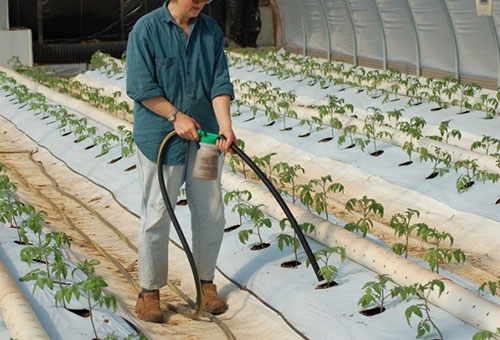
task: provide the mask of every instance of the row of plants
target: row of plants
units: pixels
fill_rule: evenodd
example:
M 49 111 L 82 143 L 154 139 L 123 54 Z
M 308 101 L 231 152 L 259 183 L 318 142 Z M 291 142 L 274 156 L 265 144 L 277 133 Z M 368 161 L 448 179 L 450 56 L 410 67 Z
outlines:
M 313 86 L 318 83 L 323 90 L 333 85 L 340 86 L 339 92 L 345 90 L 347 85 L 357 89 L 357 93 L 365 92 L 374 99 L 384 96 L 382 103 L 400 100 L 399 94 L 403 91 L 405 96 L 409 97 L 408 106 L 420 105 L 424 101 L 437 103 L 437 107 L 430 109 L 434 111 L 444 109 L 451 105 L 459 107 L 458 114 L 464 114 L 473 109 L 485 112 L 485 118 L 490 119 L 499 113 L 500 88 L 493 96 L 485 92 L 478 84 L 466 84 L 453 77 L 446 77 L 442 79 L 428 78 L 424 80 L 415 76 L 404 74 L 396 70 L 390 69 L 384 72 L 379 70 L 368 70 L 359 66 L 353 66 L 347 67 L 345 63 L 332 61 L 319 61 L 315 58 L 299 56 L 286 51 L 277 51 L 273 49 L 269 49 L 256 52 L 243 50 L 238 53 L 228 53 L 230 65 L 240 69 L 248 65 L 252 71 L 257 65 L 260 72 L 264 72 L 279 79 L 294 77 L 300 82 L 308 78 L 308 85 Z
M 99 51 L 96 52 L 91 56 L 90 63 L 93 68 L 99 70 L 101 74 L 105 74 L 108 79 L 116 75 L 121 75 L 116 79 L 122 79 L 124 76 L 125 70 L 126 54 L 126 50 L 122 53 L 121 60 L 118 61 L 114 58 L 110 56 L 110 54 Z
M 32 205 L 26 204 L 17 199 L 16 194 L 17 187 L 6 174 L 6 166 L 0 163 L 0 222 L 16 230 L 18 238 L 16 243 L 24 246 L 20 251 L 20 259 L 30 266 L 36 263 L 41 264 L 41 267 L 34 268 L 21 277 L 19 281 L 34 281 L 33 295 L 37 289 L 47 289 L 53 292 L 55 306 L 64 308 L 81 316 L 89 317 L 90 322 L 95 339 L 99 339 L 94 318 L 94 313 L 96 306 L 105 306 L 112 311 L 117 312 L 117 301 L 114 295 L 108 293 L 104 290 L 108 285 L 101 276 L 97 275 L 95 268 L 101 262 L 93 259 L 86 259 L 75 266 L 67 261 L 65 253 L 71 246 L 70 238 L 65 232 L 44 231 L 44 222 L 47 215 L 44 211 L 37 211 Z M 88 309 L 83 311 L 74 310 L 68 307 L 71 302 L 80 300 L 82 297 L 85 301 Z M 141 335 L 133 333 L 126 336 L 126 340 L 139 339 L 146 339 Z M 102 338 L 106 340 L 118 339 L 114 332 Z M 70 271 L 72 282 L 68 282 Z M 29 242 L 34 238 L 34 243 Z
M 71 96 L 76 99 L 85 101 L 96 108 L 105 110 L 111 113 L 117 114 L 121 114 L 122 118 L 126 117 L 133 114 L 133 110 L 126 101 L 120 101 L 119 99 L 122 95 L 121 91 L 116 91 L 110 96 L 103 94 L 104 89 L 91 87 L 78 81 L 60 77 L 56 77 L 51 69 L 47 67 L 42 67 L 32 68 L 21 63 L 18 57 L 14 57 L 9 60 L 9 63 L 15 71 L 45 86 Z
M 347 112 L 352 111 L 352 106 L 334 96 L 328 96 L 328 104 L 315 106 L 319 116 L 314 116 L 309 120 L 302 119 L 300 125 L 309 124 L 309 132 L 298 137 L 307 137 L 311 135 L 315 123 L 316 132 L 325 128 L 325 116 L 329 121 L 329 126 L 331 130 L 331 136 L 320 140 L 321 144 L 335 139 L 335 130 L 339 131 L 337 142 L 339 148 L 349 149 L 359 146 L 362 151 L 372 144 L 370 155 L 375 156 L 381 155 L 384 151 L 378 149 L 377 142 L 382 138 L 390 138 L 391 134 L 385 130 L 383 126 L 391 126 L 406 134 L 407 138 L 402 148 L 408 156 L 407 160 L 399 164 L 399 166 L 407 166 L 413 164 L 413 154 L 417 153 L 420 162 L 432 162 L 433 166 L 431 173 L 425 179 L 432 179 L 438 176 L 443 176 L 452 169 L 457 173 L 461 172 L 456 181 L 456 189 L 458 193 L 463 193 L 477 181 L 496 183 L 500 178 L 499 174 L 479 169 L 476 159 L 459 160 L 452 164 L 450 153 L 436 146 L 432 146 L 430 150 L 424 147 L 417 147 L 415 142 L 424 137 L 423 130 L 426 124 L 425 120 L 419 117 L 413 117 L 408 121 L 400 121 L 402 114 L 401 110 L 391 110 L 387 114 L 390 123 L 385 123 L 385 117 L 377 107 L 368 107 L 362 131 L 355 125 L 344 126 L 336 115 L 343 115 Z M 271 114 L 273 107 L 273 101 L 269 99 L 273 93 L 280 93 L 280 90 L 273 89 L 268 83 L 248 82 L 239 82 L 240 88 L 248 88 L 248 91 L 242 94 L 242 99 L 236 99 L 237 108 L 234 112 L 235 116 L 242 115 L 242 105 L 248 105 L 253 116 L 246 120 L 255 119 L 259 103 L 265 103 L 266 108 L 263 113 L 272 119 L 276 119 L 276 116 Z M 481 139 L 472 143 L 471 151 L 482 149 L 486 154 L 497 158 L 496 165 L 500 168 L 500 140 L 484 135 Z M 451 120 L 445 120 L 440 123 L 438 127 L 439 134 L 426 136 L 428 138 L 447 143 L 450 137 L 460 139 L 462 135 L 460 131 L 450 127 Z M 263 159 L 256 158 L 258 165 L 270 167 L 267 154 Z M 233 168 L 240 163 L 235 157 L 230 157 L 228 164 Z M 289 131 L 285 123 L 282 131 Z M 288 117 L 296 118 L 289 113 Z M 268 171 L 272 180 L 272 172 Z M 290 101 L 288 107 L 294 104 Z
M 133 143 L 132 132 L 128 130 L 122 125 L 118 127 L 118 135 L 108 131 L 100 135 L 98 135 L 96 127 L 88 125 L 88 119 L 84 117 L 80 117 L 73 113 L 68 112 L 66 108 L 61 105 L 52 104 L 48 103 L 45 96 L 39 93 L 29 91 L 26 86 L 19 84 L 12 78 L 7 76 L 4 72 L 0 72 L 0 81 L 1 89 L 7 92 L 6 97 L 13 97 L 8 100 L 13 101 L 21 108 L 28 107 L 28 110 L 33 111 L 35 116 L 40 116 L 41 120 L 53 119 L 46 124 L 57 124 L 57 129 L 62 137 L 72 134 L 77 138 L 73 142 L 79 143 L 87 139 L 92 139 L 92 144 L 86 148 L 86 150 L 100 145 L 101 151 L 96 157 L 102 156 L 108 153 L 111 147 L 113 142 L 120 144 L 121 157 L 130 157 L 133 153 Z M 120 159 L 115 159 L 110 162 L 115 162 Z
M 432 317 L 429 302 L 429 296 L 436 289 L 439 297 L 444 291 L 445 285 L 442 280 L 433 280 L 424 284 L 416 283 L 412 285 L 404 286 L 397 285 L 389 275 L 381 274 L 376 276 L 375 281 L 366 282 L 362 287 L 364 294 L 359 298 L 358 303 L 363 309 L 360 313 L 367 316 L 372 316 L 385 311 L 386 300 L 399 297 L 402 301 L 412 301 L 413 297 L 417 299 L 415 303 L 406 308 L 405 313 L 406 320 L 410 326 L 412 317 L 420 318 L 417 327 L 417 337 L 421 337 L 429 333 L 434 329 L 438 333 L 439 339 L 443 339 L 443 335 Z M 412 223 L 412 219 L 418 218 L 420 214 L 417 210 L 408 208 L 405 213 L 398 213 L 392 216 L 390 226 L 395 230 L 395 235 L 403 239 L 403 243 L 396 243 L 390 248 L 397 254 L 407 257 L 409 248 L 409 239 L 415 236 L 432 245 L 426 250 L 424 258 L 428 263 L 431 270 L 439 273 L 440 264 L 453 261 L 463 263 L 466 257 L 462 250 L 451 248 L 453 244 L 453 238 L 449 233 L 441 232 L 422 223 Z M 224 200 L 226 205 L 233 201 L 232 211 L 237 213 L 239 217 L 239 225 L 233 226 L 231 230 L 243 224 L 245 218 L 252 228 L 239 231 L 238 236 L 241 242 L 245 244 L 249 241 L 249 236 L 254 234 L 258 236 L 259 242 L 251 247 L 252 251 L 270 247 L 269 243 L 264 242 L 260 229 L 263 227 L 272 228 L 272 221 L 262 210 L 263 204 L 253 205 L 247 202 L 252 199 L 252 194 L 247 190 L 236 190 L 225 193 Z M 362 216 L 357 222 L 345 224 L 345 229 L 359 232 L 364 238 L 373 225 L 371 216 L 376 215 L 383 216 L 383 206 L 377 202 L 364 196 L 360 199 L 353 198 L 346 203 L 346 210 L 351 213 L 355 210 L 361 211 Z M 344 247 L 330 247 L 317 250 L 314 254 L 316 259 L 321 265 L 319 272 L 325 279 L 325 283 L 320 284 L 316 288 L 327 288 L 339 285 L 335 280 L 340 269 L 331 263 L 332 254 L 338 254 L 341 263 L 345 261 L 346 253 Z M 288 268 L 294 268 L 301 264 L 298 260 L 298 251 L 300 244 L 295 233 L 291 235 L 285 231 L 290 229 L 289 221 L 285 218 L 278 222 L 280 229 L 286 233 L 277 234 L 276 239 L 279 248 L 282 252 L 285 246 L 290 247 L 293 253 L 293 260 L 281 263 L 281 267 Z M 473 339 L 497 339 L 498 334 L 488 331 L 480 331 L 474 335 Z M 494 296 L 500 283 L 500 279 L 496 282 L 485 282 L 478 289 L 483 291 L 487 287 Z M 306 233 L 313 233 L 316 226 L 306 222 L 299 226 Z M 442 246 L 447 241 L 450 247 Z M 393 285 L 390 290 L 388 284 Z M 307 267 L 310 261 L 306 261 Z

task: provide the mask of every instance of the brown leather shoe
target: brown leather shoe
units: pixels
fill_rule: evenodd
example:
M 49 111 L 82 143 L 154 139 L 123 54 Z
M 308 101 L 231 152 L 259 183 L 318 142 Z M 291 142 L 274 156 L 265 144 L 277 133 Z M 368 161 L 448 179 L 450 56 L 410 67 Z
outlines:
M 215 315 L 222 314 L 227 309 L 227 305 L 225 301 L 217 294 L 216 285 L 211 283 L 203 283 L 202 286 L 203 299 L 204 311 L 211 313 Z
M 157 290 L 155 291 L 146 291 L 139 294 L 138 299 L 136 303 L 136 313 L 140 320 L 141 319 L 149 322 L 162 323 L 163 321 L 163 314 L 160 308 L 159 299 L 159 291 Z

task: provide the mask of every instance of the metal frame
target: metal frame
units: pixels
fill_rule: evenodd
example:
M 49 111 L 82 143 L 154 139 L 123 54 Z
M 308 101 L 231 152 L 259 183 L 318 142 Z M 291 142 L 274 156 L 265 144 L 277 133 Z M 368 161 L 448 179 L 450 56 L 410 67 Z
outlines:
M 421 76 L 421 59 L 420 42 L 417 28 L 414 16 L 409 1 L 411 0 L 405 0 L 401 1 L 404 2 L 408 11 L 411 23 L 412 28 L 413 26 L 416 42 L 416 76 L 419 77 Z
M 379 6 L 378 5 L 377 0 L 373 0 L 374 5 L 376 10 L 376 15 L 381 29 L 382 37 L 383 58 L 383 70 L 386 71 L 387 69 L 387 43 L 385 29 L 382 18 L 380 12 Z
M 500 88 L 500 44 L 498 34 L 496 27 L 496 22 L 495 24 L 494 16 L 489 16 L 488 19 L 490 26 L 492 30 L 493 36 L 495 40 L 495 44 L 497 53 L 497 67 L 498 71 L 497 78 L 497 84 Z
M 327 44 L 327 56 L 328 60 L 331 60 L 331 42 L 330 29 L 328 19 L 326 12 L 325 7 L 323 3 L 323 0 L 317 0 L 319 3 L 324 17 L 325 23 L 326 32 Z
M 339 0 L 343 3 L 351 25 L 352 30 L 353 46 L 353 65 L 356 66 L 358 65 L 358 53 L 356 33 L 354 22 L 352 16 L 351 10 L 347 0 Z
M 306 56 L 307 54 L 307 38 L 305 25 L 303 13 L 303 8 L 300 4 L 299 6 L 299 1 L 302 4 L 301 0 L 295 0 L 296 6 L 297 4 L 298 11 L 301 21 L 303 32 L 303 55 Z
M 440 0 L 444 13 L 447 19 L 448 25 L 450 29 L 451 35 L 452 33 L 453 42 L 455 50 L 455 62 L 456 64 L 455 75 L 458 80 L 460 80 L 460 61 L 458 47 L 458 43 L 455 30 L 448 7 L 446 3 L 446 0 Z

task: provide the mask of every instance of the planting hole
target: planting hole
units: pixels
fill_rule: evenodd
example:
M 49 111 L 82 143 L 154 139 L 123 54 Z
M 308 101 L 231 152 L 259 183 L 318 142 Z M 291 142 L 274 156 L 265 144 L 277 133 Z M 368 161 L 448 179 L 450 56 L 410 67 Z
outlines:
M 355 144 L 350 144 L 350 145 L 344 148 L 345 149 L 350 149 L 355 147 Z
M 366 316 L 370 317 L 381 313 L 385 311 L 385 307 L 379 308 L 381 307 L 375 307 L 369 309 L 360 311 L 359 313 L 365 316 Z
M 398 166 L 407 166 L 412 164 L 414 162 L 412 161 L 408 161 L 398 164 Z
M 61 135 L 64 136 L 62 137 L 70 135 L 72 132 L 67 132 Z
M 431 179 L 435 178 L 438 174 L 438 172 L 434 172 L 432 173 L 425 178 L 426 179 Z
M 134 165 L 124 170 L 125 171 L 131 171 L 136 169 L 136 165 L 134 163 Z
M 88 309 L 75 309 L 65 308 L 69 311 L 82 317 L 86 318 L 90 316 L 90 313 Z
M 176 202 L 177 207 L 178 206 L 185 206 L 187 205 L 187 201 L 186 199 L 182 199 Z
M 324 138 L 318 141 L 318 143 L 325 143 L 330 141 L 334 138 L 330 137 L 325 137 L 327 138 Z
M 270 246 L 272 244 L 268 243 L 264 243 L 260 244 L 257 244 L 251 247 L 250 249 L 254 251 L 261 250 L 266 248 Z
M 19 245 L 32 245 L 32 243 L 27 242 L 29 243 L 22 242 L 18 240 L 16 240 L 13 242 Z
M 266 127 L 273 126 L 275 123 L 275 121 L 272 121 L 266 124 L 263 125 Z
M 432 112 L 437 111 L 444 109 L 442 108 L 444 107 L 434 107 L 436 108 L 431 108 L 430 111 L 434 111 Z
M 242 225 L 238 224 L 234 224 L 236 225 L 233 225 L 224 229 L 224 232 L 229 232 L 234 230 L 240 227 Z
M 93 144 L 91 145 L 90 145 L 86 147 L 85 146 L 85 150 L 88 150 L 95 147 L 97 145 Z
M 106 152 L 103 152 L 99 154 L 96 156 L 94 157 L 97 158 L 105 155 L 109 152 L 108 151 L 104 151 Z
M 122 159 L 122 156 L 118 157 L 114 159 L 112 159 L 112 160 L 108 162 L 108 164 L 112 164 L 115 163 L 121 159 Z
M 458 302 L 461 302 L 462 300 L 462 298 L 459 298 Z
M 500 204 L 500 197 L 496 202 L 495 204 Z
M 327 282 L 320 284 L 319 283 L 316 287 L 316 289 L 325 289 L 336 286 L 339 284 L 334 281 L 330 281 L 332 282 Z
M 470 113 L 470 110 L 467 110 L 459 112 L 456 114 L 460 115 Z
M 288 128 L 280 129 L 280 131 L 285 131 L 283 132 L 287 131 L 290 131 L 294 128 L 292 127 L 286 127 Z
M 476 305 L 473 305 L 472 308 L 475 309 Z
M 372 156 L 377 157 L 381 155 L 382 153 L 383 155 L 384 150 L 379 150 L 377 151 L 369 154 Z
M 310 136 L 310 133 L 307 133 L 303 134 L 297 136 L 300 138 L 302 138 Z
M 291 260 L 293 261 L 289 261 L 281 263 L 280 266 L 283 268 L 295 268 L 301 264 L 301 262 L 299 261 Z

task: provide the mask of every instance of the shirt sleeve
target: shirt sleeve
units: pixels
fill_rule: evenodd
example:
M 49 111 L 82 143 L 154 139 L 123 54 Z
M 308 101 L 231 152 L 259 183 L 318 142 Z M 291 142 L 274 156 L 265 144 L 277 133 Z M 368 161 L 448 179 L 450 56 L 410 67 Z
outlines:
M 222 33 L 217 26 L 216 35 L 215 53 L 215 58 L 214 79 L 211 91 L 211 99 L 215 98 L 216 96 L 224 94 L 228 94 L 231 100 L 235 99 L 234 98 L 234 93 L 233 86 L 230 80 L 229 70 L 228 68 L 226 56 L 224 50 L 224 41 Z
M 155 66 L 155 58 L 153 45 L 153 41 L 149 38 L 145 29 L 142 27 L 135 29 L 130 33 L 127 46 L 126 67 L 127 76 L 126 77 L 126 88 L 128 96 L 133 100 L 141 102 L 146 99 L 155 97 L 164 96 L 164 93 L 157 81 Z

